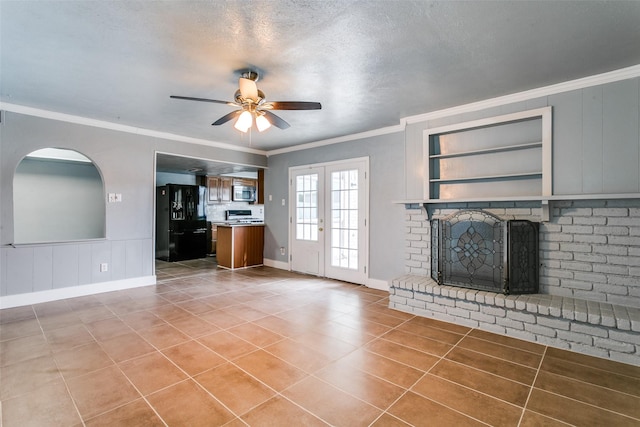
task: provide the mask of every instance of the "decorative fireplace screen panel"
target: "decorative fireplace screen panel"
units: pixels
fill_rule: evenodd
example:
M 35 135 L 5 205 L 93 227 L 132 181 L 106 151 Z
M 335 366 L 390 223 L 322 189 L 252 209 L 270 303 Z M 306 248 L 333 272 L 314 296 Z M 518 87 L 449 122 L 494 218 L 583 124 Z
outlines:
M 522 220 L 503 220 L 487 212 L 476 210 L 458 211 L 445 219 L 433 219 L 431 223 L 431 277 L 440 284 L 457 286 L 474 289 L 515 294 L 538 292 L 538 223 Z

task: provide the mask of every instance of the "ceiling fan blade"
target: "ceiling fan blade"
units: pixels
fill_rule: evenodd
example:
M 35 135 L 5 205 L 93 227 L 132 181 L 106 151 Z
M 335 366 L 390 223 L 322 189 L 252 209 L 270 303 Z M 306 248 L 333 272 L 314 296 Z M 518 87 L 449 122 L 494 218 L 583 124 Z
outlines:
M 234 106 L 238 106 L 239 105 L 233 102 L 203 98 L 190 97 L 182 96 L 177 96 L 171 95 L 170 98 L 177 99 L 196 101 L 223 104 Z
M 269 111 L 263 111 L 265 117 L 272 125 L 277 127 L 281 129 L 286 129 L 290 127 L 289 123 L 288 123 L 284 120 L 278 116 L 274 114 Z
M 239 80 L 239 89 L 241 93 L 243 98 L 252 100 L 257 103 L 259 99 L 257 86 L 255 81 L 245 78 L 241 77 Z
M 236 110 L 238 111 L 233 111 L 223 116 L 213 123 L 212 122 L 212 126 L 221 125 L 229 121 L 242 112 L 242 110 Z
M 272 102 L 268 102 L 262 105 L 261 108 L 275 110 L 317 110 L 321 109 L 321 103 L 317 102 L 311 102 L 289 101 L 274 101 Z

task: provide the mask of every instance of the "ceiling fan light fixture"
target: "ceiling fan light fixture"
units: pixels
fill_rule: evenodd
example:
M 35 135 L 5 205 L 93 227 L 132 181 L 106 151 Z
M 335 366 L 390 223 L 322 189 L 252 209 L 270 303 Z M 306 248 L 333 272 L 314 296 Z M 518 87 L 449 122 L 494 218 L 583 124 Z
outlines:
M 261 114 L 256 117 L 255 123 L 256 121 L 256 126 L 259 132 L 263 132 L 263 131 L 268 129 L 271 127 L 271 123 L 269 121 L 264 115 L 265 114 Z
M 240 131 L 246 133 L 250 127 L 251 127 L 253 122 L 253 118 L 252 114 L 248 111 L 247 112 L 246 110 L 241 113 L 236 122 L 234 125 L 235 128 Z
M 241 132 L 246 133 L 255 125 L 258 131 L 262 132 L 274 126 L 282 130 L 289 128 L 290 124 L 271 111 L 273 110 L 318 110 L 322 108 L 320 102 L 288 101 L 267 101 L 264 93 L 256 87 L 258 76 L 257 72 L 248 70 L 242 73 L 239 79 L 239 88 L 235 92 L 234 97 L 235 101 L 224 101 L 213 99 L 171 95 L 170 98 L 224 104 L 238 108 L 212 123 L 212 127 L 224 124 L 235 119 L 234 127 Z

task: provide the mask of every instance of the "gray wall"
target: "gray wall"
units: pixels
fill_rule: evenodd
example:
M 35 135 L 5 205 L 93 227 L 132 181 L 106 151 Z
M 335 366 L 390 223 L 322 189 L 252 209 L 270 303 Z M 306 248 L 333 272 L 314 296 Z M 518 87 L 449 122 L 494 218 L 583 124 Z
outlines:
M 559 94 L 548 97 L 548 104 L 553 106 L 554 126 L 553 138 L 554 142 L 554 195 L 635 193 L 640 192 L 640 134 L 639 117 L 640 95 L 640 79 L 636 78 Z
M 265 167 L 268 159 L 261 155 L 169 140 L 41 118 L 5 111 L 0 129 L 0 295 L 9 295 L 148 276 L 154 272 L 154 243 L 153 238 L 155 181 L 154 176 L 155 155 L 156 151 L 200 158 Z M 24 156 L 33 151 L 44 147 L 55 147 L 73 149 L 91 158 L 102 174 L 105 193 L 122 193 L 122 203 L 106 203 L 106 239 L 97 241 L 78 241 L 60 244 L 14 245 L 13 194 L 13 177 L 17 166 Z M 99 265 L 105 262 L 109 264 L 108 272 L 99 272 Z
M 404 133 L 394 133 L 385 135 L 271 156 L 269 158 L 269 168 L 265 173 L 265 218 L 266 222 L 265 249 L 265 258 L 287 263 L 287 255 L 280 255 L 279 247 L 285 247 L 288 255 L 288 228 L 289 206 L 281 206 L 282 199 L 288 200 L 288 173 L 290 167 L 361 157 L 369 157 L 370 168 L 369 237 L 369 278 L 387 281 L 404 272 L 404 206 L 392 203 L 393 200 L 401 199 L 404 188 Z M 267 200 L 272 194 L 272 201 Z
M 636 193 L 640 192 L 640 77 L 615 82 L 480 110 L 407 125 L 405 159 L 407 167 L 405 199 L 422 199 L 423 129 L 431 128 L 548 106 L 552 106 L 553 126 L 553 194 L 560 196 L 581 196 Z

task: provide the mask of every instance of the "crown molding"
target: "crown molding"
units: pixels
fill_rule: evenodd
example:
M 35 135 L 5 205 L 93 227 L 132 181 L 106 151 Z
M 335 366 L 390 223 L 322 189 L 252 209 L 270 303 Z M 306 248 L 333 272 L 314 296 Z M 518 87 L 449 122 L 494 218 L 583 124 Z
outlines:
M 404 131 L 406 125 L 402 123 L 401 124 L 377 129 L 369 131 L 323 140 L 316 141 L 308 143 L 268 151 L 266 156 L 269 156 L 308 149 L 350 141 L 395 133 Z
M 402 118 L 399 125 L 392 126 L 379 129 L 341 137 L 313 142 L 306 144 L 268 151 L 268 156 L 312 148 L 396 132 L 404 131 L 406 125 L 486 109 L 529 100 L 561 93 L 633 78 L 640 77 L 640 64 L 622 69 L 534 89 L 449 108 Z
M 201 145 L 235 151 L 247 152 L 252 154 L 267 155 L 266 151 L 244 147 L 240 147 L 225 143 L 184 136 L 142 128 L 93 119 L 46 110 L 14 104 L 1 102 L 0 105 L 0 110 L 8 111 L 21 114 L 42 118 L 83 125 L 129 133 L 139 135 L 175 141 Z
M 640 77 L 640 64 L 625 68 L 583 78 L 516 93 L 458 106 L 407 117 L 401 118 L 400 124 L 364 132 L 278 149 L 267 151 L 235 146 L 230 144 L 183 136 L 109 122 L 28 107 L 15 104 L 0 103 L 0 110 L 4 110 L 28 115 L 131 133 L 147 136 L 232 150 L 268 156 L 298 151 L 404 131 L 408 124 L 416 123 L 491 108 L 571 91 L 633 78 Z
M 629 67 L 605 73 L 565 82 L 494 98 L 445 109 L 408 117 L 401 119 L 401 123 L 409 124 L 451 116 L 505 105 L 566 92 L 638 77 L 640 76 L 640 64 Z

